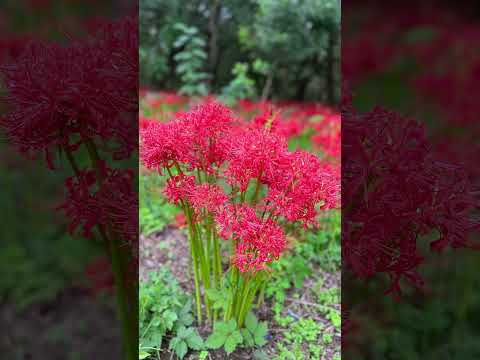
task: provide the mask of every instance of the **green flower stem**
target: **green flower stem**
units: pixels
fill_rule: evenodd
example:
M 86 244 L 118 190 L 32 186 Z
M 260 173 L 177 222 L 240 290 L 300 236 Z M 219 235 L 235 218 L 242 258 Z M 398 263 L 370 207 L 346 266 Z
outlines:
M 200 270 L 203 283 L 205 290 L 210 288 L 210 275 L 207 263 L 203 244 L 202 239 L 202 230 L 198 224 L 194 224 L 195 234 L 196 232 L 195 242 L 196 250 L 199 257 L 200 265 Z M 206 292 L 204 290 L 204 295 L 205 307 L 208 319 L 211 319 L 211 312 L 210 310 L 211 306 L 210 301 Z M 190 209 L 191 217 L 193 221 L 193 211 L 194 210 Z
M 192 264 L 194 276 L 195 292 L 196 303 L 197 313 L 197 319 L 199 326 L 202 322 L 201 297 L 200 291 L 199 280 L 199 272 L 196 253 L 195 250 L 196 246 L 194 244 L 195 242 L 194 237 L 194 233 L 192 221 L 190 213 L 187 209 L 187 207 L 182 205 L 182 207 L 186 216 L 188 224 L 189 238 L 192 261 Z
M 261 179 L 263 171 L 264 170 L 260 170 L 259 176 L 258 177 L 256 183 L 255 191 L 251 201 L 252 201 L 252 205 L 254 205 L 257 203 L 258 199 L 259 192 L 261 187 Z
M 237 316 L 237 321 L 239 328 L 243 327 L 244 321 L 245 323 L 246 316 L 251 309 L 254 300 L 257 292 L 262 283 L 253 278 L 250 279 L 246 279 L 246 282 L 249 283 L 246 287 L 244 295 L 242 293 L 243 298 L 242 305 Z
M 220 288 L 222 287 L 222 275 L 223 275 L 221 259 L 220 254 L 220 248 L 218 240 L 218 236 L 215 227 L 213 229 L 214 253 L 215 261 L 216 266 L 217 282 Z
M 242 284 L 237 294 L 236 298 L 240 299 L 237 303 L 235 310 L 235 317 L 238 324 L 240 319 L 240 315 L 244 306 L 244 304 L 247 299 L 250 288 L 249 285 L 250 285 L 249 276 L 247 275 L 242 274 L 241 278 L 241 282 Z
M 224 321 L 227 321 L 231 319 L 233 314 L 234 314 L 235 303 L 237 294 L 238 284 L 238 270 L 236 267 L 232 267 L 231 272 L 231 282 L 230 301 L 228 305 L 226 313 L 224 315 Z
M 260 288 L 260 292 L 258 297 L 257 306 L 258 307 L 260 307 L 264 302 L 264 295 L 266 286 L 266 282 L 264 280 Z
M 136 332 L 138 328 L 138 320 L 136 320 L 138 312 L 134 303 L 133 309 L 129 312 L 128 297 L 128 291 L 125 282 L 125 276 L 121 250 L 118 240 L 114 240 L 116 237 L 110 225 L 108 225 L 109 230 L 108 233 L 111 236 L 107 236 L 104 231 L 101 231 L 101 235 L 109 246 L 112 270 L 114 274 L 116 293 L 118 315 L 122 323 L 123 343 L 125 351 L 125 358 L 128 360 L 136 360 L 138 355 L 137 337 Z M 100 187 L 104 180 L 101 168 L 101 163 L 95 144 L 91 139 L 87 139 L 85 142 L 92 164 L 96 171 L 98 177 L 97 181 Z M 136 310 L 137 314 L 133 314 Z
M 213 266 L 211 266 L 212 260 L 212 248 L 211 250 L 212 244 L 212 225 L 210 221 L 210 216 L 205 216 L 207 220 L 205 221 L 207 221 L 205 225 L 206 239 L 206 260 L 207 270 L 210 280 L 210 282 L 211 286 L 213 282 L 213 288 L 217 287 L 216 286 L 215 279 L 214 277 L 212 282 L 212 275 L 211 277 Z

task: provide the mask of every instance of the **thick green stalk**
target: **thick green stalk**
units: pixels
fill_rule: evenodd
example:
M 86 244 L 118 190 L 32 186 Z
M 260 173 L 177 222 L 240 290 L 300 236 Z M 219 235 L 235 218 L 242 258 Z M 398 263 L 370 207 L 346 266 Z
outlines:
M 196 223 L 194 226 L 197 235 L 195 245 L 198 252 L 200 263 L 200 267 L 202 278 L 203 283 L 205 290 L 210 288 L 210 273 L 209 273 L 203 245 L 200 226 Z M 211 319 L 210 301 L 206 292 L 204 290 L 204 297 L 206 313 L 208 318 Z
M 194 275 L 194 279 L 196 299 L 197 313 L 197 319 L 199 324 L 203 323 L 202 322 L 201 296 L 199 281 L 199 269 L 195 243 L 195 235 L 190 221 L 189 227 L 190 237 L 189 235 L 190 241 L 191 255 L 192 259 L 192 263 Z
M 182 206 L 185 214 L 187 218 L 189 233 L 190 248 L 191 252 L 193 272 L 194 274 L 195 293 L 197 312 L 197 320 L 200 326 L 202 322 L 201 297 L 199 281 L 199 277 L 198 260 L 196 252 L 195 239 L 195 233 L 190 212 L 187 208 L 187 206 Z
M 251 280 L 248 280 L 250 286 L 247 286 L 247 288 L 246 293 L 242 296 L 244 296 L 244 300 L 241 307 L 238 315 L 237 322 L 240 328 L 242 327 L 246 318 L 246 316 L 250 310 L 252 306 L 255 296 L 260 285 L 261 284 L 253 279 L 249 279 Z
M 258 199 L 259 192 L 261 187 L 261 178 L 263 171 L 261 170 L 257 179 L 255 190 L 254 194 L 252 198 L 252 205 L 254 205 L 257 203 Z
M 210 280 L 210 284 L 212 284 L 212 280 L 211 277 L 213 266 L 211 266 L 212 258 L 211 248 L 212 246 L 212 226 L 210 222 L 210 216 L 205 217 L 207 218 L 205 227 L 206 233 L 206 257 L 207 257 L 206 261 L 207 269 L 209 276 Z M 216 287 L 215 278 L 213 280 L 213 288 L 215 288 Z
M 259 296 L 258 295 L 257 307 L 260 307 L 264 302 L 264 294 L 266 286 L 266 282 L 264 281 L 263 281 L 261 286 Z
M 229 321 L 234 313 L 235 304 L 238 286 L 238 269 L 234 266 L 231 270 L 231 282 L 230 297 L 230 301 L 228 305 L 227 310 L 224 315 L 224 321 Z
M 220 254 L 220 250 L 217 233 L 215 228 L 213 228 L 213 232 L 214 250 L 214 261 L 216 265 L 216 269 L 217 283 L 221 289 L 222 285 L 222 266 Z
M 122 257 L 120 245 L 116 239 L 116 235 L 108 224 L 108 237 L 102 229 L 100 232 L 105 241 L 109 246 L 112 269 L 114 275 L 116 290 L 117 307 L 119 318 L 122 323 L 123 341 L 127 360 L 136 360 L 138 349 L 136 332 L 138 328 L 138 321 L 135 321 L 136 315 L 131 313 L 137 310 L 135 305 L 129 312 L 128 297 L 128 291 L 125 282 L 125 277 L 124 268 L 122 265 Z M 92 164 L 97 174 L 97 181 L 100 187 L 104 181 L 101 167 L 101 161 L 98 155 L 95 144 L 91 139 L 87 139 L 85 142 Z

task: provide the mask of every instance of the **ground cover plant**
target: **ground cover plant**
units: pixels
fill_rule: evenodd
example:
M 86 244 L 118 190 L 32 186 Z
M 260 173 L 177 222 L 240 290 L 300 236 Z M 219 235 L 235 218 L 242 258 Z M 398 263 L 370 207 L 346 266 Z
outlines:
M 339 356 L 340 325 L 339 298 L 340 235 L 339 198 L 340 117 L 334 110 L 317 104 L 281 103 L 241 101 L 233 110 L 212 97 L 190 98 L 171 93 L 158 93 L 143 91 L 141 99 L 141 158 L 140 213 L 152 213 L 141 221 L 140 255 L 141 293 L 158 285 L 157 277 L 167 269 L 175 275 L 163 278 L 167 288 L 179 280 L 183 293 L 190 293 L 188 309 L 190 318 L 187 324 L 180 322 L 183 301 L 174 300 L 176 291 L 170 290 L 156 295 L 156 304 L 165 303 L 165 292 L 173 305 L 148 310 L 149 318 L 164 316 L 170 319 L 167 329 L 161 330 L 160 341 L 141 335 L 146 323 L 140 323 L 140 356 L 154 358 L 173 356 L 181 358 L 224 358 L 333 359 Z M 155 291 L 150 291 L 150 296 L 155 298 Z

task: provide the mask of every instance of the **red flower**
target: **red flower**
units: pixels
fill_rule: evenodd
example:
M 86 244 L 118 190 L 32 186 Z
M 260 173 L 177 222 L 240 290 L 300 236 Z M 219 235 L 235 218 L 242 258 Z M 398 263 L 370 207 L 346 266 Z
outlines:
M 188 196 L 188 200 L 196 212 L 199 216 L 204 209 L 213 214 L 217 213 L 228 200 L 228 198 L 220 187 L 216 185 L 210 184 L 204 184 L 193 187 L 194 188 Z
M 195 186 L 195 177 L 193 176 L 178 175 L 168 180 L 164 191 L 168 199 L 172 203 L 177 204 L 182 201 L 187 201 L 194 190 Z
M 233 116 L 231 111 L 225 105 L 212 101 L 208 101 L 195 107 L 186 113 L 178 113 L 177 118 L 185 136 L 188 142 L 188 147 L 189 151 L 186 151 L 184 161 L 188 164 L 190 169 L 197 168 L 209 172 L 213 171 L 212 165 L 220 166 L 225 160 L 227 151 L 225 139 L 226 135 L 233 123 Z
M 216 220 L 219 225 L 220 235 L 225 239 L 230 239 L 235 242 L 236 253 L 233 259 L 233 264 L 242 272 L 250 272 L 254 273 L 267 268 L 267 264 L 279 258 L 286 245 L 286 240 L 283 231 L 280 226 L 270 219 L 264 221 L 257 216 L 254 209 L 245 205 L 237 207 L 231 205 L 226 207 L 216 216 Z
M 93 170 L 82 171 L 76 176 L 67 178 L 65 182 L 66 192 L 66 197 L 64 203 L 59 206 L 58 209 L 64 211 L 66 215 L 71 221 L 69 228 L 70 233 L 74 233 L 77 228 L 82 228 L 82 235 L 88 238 L 92 236 L 92 229 L 100 223 L 102 210 L 99 206 L 98 202 L 93 193 L 92 189 L 96 182 L 96 176 Z
M 181 123 L 177 121 L 173 121 L 168 123 L 154 122 L 143 128 L 141 132 L 142 141 L 142 145 L 140 149 L 140 156 L 145 166 L 150 169 L 155 169 L 159 171 L 163 168 L 170 168 L 176 163 L 180 163 L 184 161 L 186 156 L 186 152 L 189 151 L 189 139 L 186 137 L 185 130 Z
M 284 157 L 287 150 L 287 145 L 284 138 L 265 129 L 254 129 L 252 130 L 246 130 L 239 133 L 234 133 L 230 139 L 230 148 L 228 158 L 228 167 L 225 171 L 225 176 L 228 183 L 234 186 L 239 186 L 241 191 L 246 191 L 250 180 L 259 178 L 262 182 L 276 172 L 277 167 Z
M 304 151 L 296 151 L 285 156 L 285 160 L 276 170 L 272 177 L 268 179 L 269 189 L 267 197 L 265 198 L 266 208 L 271 211 L 276 215 L 283 216 L 289 221 L 302 221 L 306 227 L 309 224 L 316 224 L 315 218 L 317 214 L 316 206 L 320 203 L 320 209 L 324 210 L 334 208 L 339 205 L 339 195 L 340 187 L 339 180 L 331 167 L 322 165 L 317 156 Z

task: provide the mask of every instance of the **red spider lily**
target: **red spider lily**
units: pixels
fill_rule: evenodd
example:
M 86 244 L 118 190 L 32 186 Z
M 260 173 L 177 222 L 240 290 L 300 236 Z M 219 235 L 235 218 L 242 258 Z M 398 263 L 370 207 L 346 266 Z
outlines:
M 196 185 L 203 178 L 183 173 L 173 176 L 166 182 L 165 193 L 170 202 L 190 206 L 194 209 L 197 221 L 201 221 L 204 214 L 213 214 L 221 237 L 236 240 L 236 255 L 233 261 L 243 271 L 251 270 L 255 272 L 279 256 L 285 246 L 285 238 L 275 218 L 282 217 L 291 222 L 301 221 L 306 226 L 314 224 L 318 211 L 334 208 L 339 205 L 339 169 L 322 163 L 318 157 L 303 151 L 289 152 L 285 138 L 276 131 L 281 120 L 278 113 L 268 110 L 257 116 L 252 123 L 235 122 L 229 109 L 217 103 L 207 101 L 186 113 L 179 113 L 172 122 L 164 124 L 144 120 L 141 133 L 142 143 L 142 159 L 147 168 L 159 170 L 163 168 L 185 168 L 186 173 L 198 170 L 206 174 L 203 180 L 211 176 L 212 182 L 223 178 L 234 190 L 229 196 L 216 184 L 205 183 Z M 237 206 L 230 197 L 235 195 L 235 189 L 245 193 L 250 185 L 258 187 L 254 196 L 258 197 L 260 187 L 265 186 L 268 194 L 254 207 Z M 320 110 L 313 105 L 305 109 L 306 114 L 316 113 Z M 261 218 L 256 214 L 264 213 Z
M 137 72 L 133 50 L 136 38 L 127 32 L 136 24 L 133 20 L 128 20 L 110 25 L 92 42 L 78 42 L 65 46 L 37 43 L 31 43 L 15 62 L 3 65 L 0 69 L 4 77 L 8 95 L 6 99 L 12 111 L 1 119 L 1 124 L 9 137 L 19 148 L 22 152 L 31 153 L 45 151 L 56 146 L 69 146 L 73 136 L 78 135 L 82 138 L 92 138 L 97 137 L 103 141 L 116 140 L 126 146 L 126 156 L 137 146 L 129 143 L 137 137 L 132 135 L 137 131 L 131 122 L 121 117 L 121 113 L 136 109 L 135 95 L 137 90 L 136 77 Z M 120 70 L 112 73 L 112 67 Z
M 254 179 L 258 179 L 262 182 L 271 177 L 279 165 L 283 160 L 287 150 L 287 145 L 284 138 L 264 128 L 242 131 L 231 136 L 229 143 L 228 167 L 225 171 L 225 175 L 227 182 L 233 186 L 238 186 L 242 192 L 247 189 L 250 180 Z
M 184 161 L 185 155 L 188 150 L 188 143 L 189 139 L 187 138 L 183 128 L 179 122 L 162 123 L 158 122 L 144 122 L 144 126 L 142 126 L 141 131 L 142 143 L 140 149 L 140 157 L 147 168 L 154 169 L 159 171 L 163 168 L 170 168 L 176 163 Z
M 104 164 L 102 185 L 98 189 L 98 174 L 93 170 L 80 171 L 78 175 L 66 179 L 66 199 L 58 208 L 63 211 L 71 221 L 69 229 L 73 234 L 78 228 L 82 228 L 82 236 L 91 237 L 93 228 L 98 225 L 109 226 L 125 241 L 132 243 L 137 241 L 138 235 L 138 212 L 137 207 L 138 199 L 133 186 L 133 172 L 129 170 L 108 169 Z
M 316 223 L 315 218 L 317 214 L 316 205 L 320 204 L 321 209 L 324 210 L 337 207 L 339 203 L 339 182 L 337 177 L 333 172 L 331 167 L 323 166 L 317 156 L 303 151 L 296 151 L 292 153 L 288 153 L 285 159 L 276 170 L 272 177 L 268 180 L 269 188 L 269 192 L 265 199 L 266 208 L 271 211 L 276 215 L 284 216 L 289 222 L 302 221 L 305 226 Z
M 185 160 L 189 165 L 190 169 L 199 169 L 211 173 L 213 164 L 217 166 L 221 165 L 225 160 L 226 155 L 225 136 L 234 121 L 232 111 L 218 102 L 207 101 L 202 104 L 195 107 L 186 113 L 179 113 L 177 117 L 185 135 L 188 139 L 190 151 L 185 154 Z
M 228 200 L 228 198 L 220 187 L 216 185 L 210 184 L 200 184 L 202 185 L 195 186 L 192 192 L 188 196 L 188 201 L 193 207 L 197 215 L 201 215 L 202 210 L 205 210 L 210 213 L 215 214 L 221 209 Z
M 254 209 L 245 205 L 238 207 L 231 205 L 226 207 L 215 217 L 220 229 L 220 235 L 225 239 L 230 239 L 234 240 L 236 253 L 233 259 L 233 265 L 237 266 L 241 272 L 250 272 L 255 273 L 266 268 L 267 264 L 279 258 L 286 245 L 286 240 L 282 228 L 271 219 L 263 220 L 258 217 Z
M 391 279 L 390 291 L 398 295 L 400 291 L 400 279 L 405 279 L 417 287 L 424 283 L 416 271 L 423 260 L 419 253 L 420 237 L 436 229 L 441 236 L 430 244 L 432 250 L 439 251 L 449 246 L 454 248 L 463 247 L 475 248 L 479 246 L 469 241 L 469 233 L 480 226 L 479 221 L 472 217 L 472 211 L 479 206 L 466 173 L 458 166 L 439 161 L 437 155 L 432 152 L 424 134 L 424 128 L 415 122 L 379 108 L 364 114 L 356 114 L 348 102 L 344 112 L 344 145 L 348 150 L 348 157 L 342 164 L 343 197 L 350 206 L 346 208 L 342 228 L 342 249 L 344 262 L 360 277 L 370 277 L 378 273 L 387 273 Z
M 179 229 L 184 228 L 188 225 L 187 224 L 186 218 L 184 213 L 179 213 L 175 218 L 175 223 L 176 225 Z
M 183 201 L 187 201 L 190 196 L 193 192 L 195 187 L 195 176 L 185 176 L 184 174 L 175 176 L 168 180 L 164 191 L 168 199 L 171 203 L 178 204 Z

